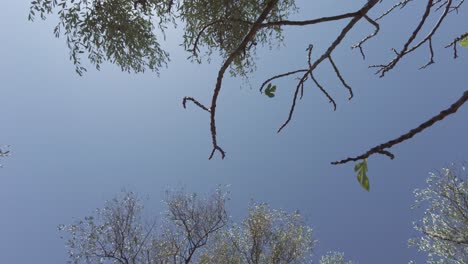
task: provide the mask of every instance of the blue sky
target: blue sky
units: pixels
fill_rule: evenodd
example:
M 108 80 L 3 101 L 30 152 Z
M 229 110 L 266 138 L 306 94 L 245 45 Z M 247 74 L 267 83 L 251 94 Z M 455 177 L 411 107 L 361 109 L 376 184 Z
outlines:
M 0 57 L 1 94 L 0 101 L 2 106 L 0 143 L 11 145 L 12 156 L 2 161 L 4 167 L 0 171 L 0 249 L 3 263 L 62 263 L 66 261 L 66 251 L 56 226 L 89 214 L 124 188 L 150 197 L 145 209 L 156 214 L 163 210 L 161 202 L 165 189 L 183 186 L 190 191 L 208 193 L 220 185 L 230 185 L 231 199 L 229 207 L 234 220 L 243 217 L 251 200 L 268 203 L 273 207 L 292 211 L 299 209 L 313 228 L 319 243 L 315 251 L 318 256 L 330 250 L 344 251 L 348 258 L 364 263 L 406 263 L 413 258 L 422 264 L 424 257 L 413 248 L 407 249 L 407 239 L 415 235 L 411 224 L 420 214 L 411 211 L 414 188 L 423 187 L 429 171 L 438 169 L 450 163 L 466 160 L 468 155 L 468 107 L 462 107 L 459 112 L 414 138 L 394 148 L 395 161 L 377 155 L 369 160 L 370 193 L 363 191 L 356 180 L 352 164 L 332 166 L 330 161 L 361 153 L 373 146 L 402 134 L 450 105 L 467 89 L 468 50 L 460 50 L 460 58 L 453 61 L 451 50 L 440 48 L 466 30 L 467 22 L 462 15 L 468 11 L 465 4 L 459 15 L 451 15 L 436 38 L 436 64 L 423 71 L 417 70 L 429 57 L 425 47 L 406 58 L 382 80 L 366 66 L 389 61 L 392 57 L 391 47 L 399 48 L 417 22 L 423 2 L 415 4 L 383 20 L 381 34 L 366 45 L 368 60 L 362 61 L 360 54 L 348 48 L 373 28 L 362 22 L 335 52 L 334 59 L 348 82 L 354 88 L 355 98 L 351 101 L 329 66 L 324 63 L 315 75 L 337 100 L 338 109 L 334 113 L 326 99 L 313 85 L 309 84 L 289 126 L 280 135 L 275 132 L 287 116 L 295 83 L 293 79 L 278 80 L 277 97 L 270 99 L 258 92 L 259 85 L 267 78 L 275 74 L 304 67 L 307 63 L 305 49 L 312 42 L 319 50 L 324 48 L 340 29 L 341 22 L 314 27 L 285 29 L 284 48 L 258 51 L 257 71 L 249 79 L 251 87 L 238 79 L 226 77 L 217 108 L 219 143 L 227 152 L 227 159 L 207 159 L 211 149 L 208 114 L 195 107 L 182 108 L 181 101 L 184 96 L 194 96 L 202 102 L 209 102 L 220 62 L 217 57 L 211 64 L 190 64 L 180 45 L 180 29 L 169 32 L 165 46 L 171 54 L 172 61 L 159 77 L 151 73 L 135 75 L 120 72 L 114 65 L 105 64 L 99 72 L 91 68 L 82 78 L 76 75 L 63 39 L 54 39 L 52 32 L 55 19 L 30 23 L 27 18 L 29 4 L 25 1 L 7 1 L 0 19 L 2 26 Z M 356 9 L 360 5 L 338 1 L 297 1 L 302 11 L 296 18 L 318 17 Z

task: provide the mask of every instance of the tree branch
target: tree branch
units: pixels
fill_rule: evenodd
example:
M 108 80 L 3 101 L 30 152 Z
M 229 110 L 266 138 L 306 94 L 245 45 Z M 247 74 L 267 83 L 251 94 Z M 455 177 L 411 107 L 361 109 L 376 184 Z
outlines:
M 343 164 L 352 161 L 356 161 L 365 159 L 372 155 L 377 154 L 375 153 L 388 155 L 392 160 L 394 157 L 394 155 L 384 149 L 390 148 L 397 144 L 399 144 L 409 139 L 438 122 L 442 120 L 448 116 L 455 113 L 468 99 L 468 90 L 463 93 L 463 94 L 459 99 L 448 108 L 442 111 L 437 115 L 428 120 L 417 127 L 402 135 L 395 139 L 391 140 L 387 142 L 374 147 L 365 153 L 361 155 L 354 157 L 350 157 L 343 160 L 337 161 L 330 163 L 334 165 Z

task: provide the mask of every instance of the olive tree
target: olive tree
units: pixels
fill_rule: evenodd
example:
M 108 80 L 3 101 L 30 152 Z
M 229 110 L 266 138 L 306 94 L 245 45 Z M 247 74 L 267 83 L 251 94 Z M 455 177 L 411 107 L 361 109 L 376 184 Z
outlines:
M 128 264 L 177 263 L 215 263 L 219 264 L 246 263 L 258 264 L 263 263 L 304 263 L 310 259 L 315 242 L 312 238 L 312 229 L 307 226 L 298 212 L 290 214 L 280 210 L 271 209 L 265 204 L 255 204 L 250 207 L 248 216 L 239 224 L 230 223 L 226 208 L 227 193 L 218 190 L 211 195 L 204 197 L 194 194 L 188 194 L 182 191 L 168 193 L 165 203 L 167 210 L 158 221 L 144 221 L 142 201 L 132 192 L 124 192 L 119 196 L 107 202 L 103 209 L 99 209 L 91 216 L 78 220 L 73 224 L 59 226 L 59 230 L 66 232 L 66 244 L 69 256 L 69 263 L 123 263 Z
M 427 263 L 456 263 L 458 264 L 467 263 L 468 259 L 468 172 L 465 167 L 452 165 L 437 172 L 432 172 L 427 180 L 427 187 L 423 189 L 415 189 L 416 206 L 425 208 L 424 215 L 421 220 L 415 222 L 415 229 L 421 233 L 421 237 L 416 238 L 409 240 L 409 244 L 428 254 L 428 259 Z
M 183 108 L 190 102 L 209 114 L 212 148 L 209 159 L 217 152 L 224 158 L 226 153 L 217 140 L 216 114 L 218 98 L 227 72 L 234 76 L 246 76 L 255 69 L 255 55 L 258 47 L 271 47 L 279 44 L 283 39 L 283 30 L 287 27 L 308 27 L 336 21 L 345 22 L 336 36 L 322 52 L 313 52 L 314 43 L 304 43 L 304 47 L 308 47 L 304 55 L 303 65 L 268 78 L 260 85 L 259 91 L 272 98 L 277 88 L 274 82 L 280 78 L 289 77 L 296 77 L 297 82 L 293 84 L 292 102 L 286 119 L 277 131 L 280 132 L 291 122 L 298 100 L 303 98 L 305 85 L 311 85 L 317 88 L 331 104 L 335 111 L 337 106 L 336 100 L 327 92 L 326 85 L 320 83 L 314 75 L 318 68 L 325 64 L 329 65 L 351 100 L 354 95 L 352 87 L 339 70 L 339 64 L 334 59 L 334 53 L 353 29 L 363 24 L 368 24 L 374 29 L 366 36 L 354 36 L 356 43 L 352 48 L 359 51 L 365 60 L 364 47 L 380 32 L 381 22 L 389 18 L 391 14 L 397 15 L 397 10 L 410 5 L 416 5 L 422 15 L 414 18 L 413 30 L 399 48 L 392 48 L 395 57 L 388 62 L 370 66 L 382 78 L 416 50 L 427 47 L 429 60 L 420 67 L 424 69 L 433 64 L 436 48 L 434 44 L 437 34 L 449 15 L 457 14 L 465 0 L 426 0 L 422 1 L 402 0 L 394 1 L 368 0 L 363 3 L 357 2 L 355 11 L 317 18 L 313 17 L 305 20 L 289 20 L 290 15 L 300 11 L 293 0 L 159 0 L 32 0 L 29 19 L 33 20 L 36 15 L 43 18 L 52 13 L 59 15 L 59 22 L 54 31 L 57 37 L 64 36 L 70 51 L 70 58 L 76 66 L 77 73 L 82 75 L 85 69 L 80 60 L 85 56 L 97 69 L 105 61 L 116 64 L 124 71 L 142 72 L 148 69 L 156 72 L 168 62 L 169 54 L 161 48 L 160 42 L 167 27 L 177 24 L 183 24 L 183 46 L 194 61 L 202 62 L 205 58 L 209 60 L 217 52 L 223 61 L 219 68 L 210 104 L 205 104 L 190 96 L 183 97 Z M 358 161 L 364 164 L 371 155 L 380 154 L 392 159 L 396 156 L 388 149 L 409 139 L 455 112 L 468 100 L 468 90 L 448 108 L 400 136 L 378 145 L 359 155 L 332 162 L 332 164 L 341 164 Z M 457 44 L 468 46 L 468 33 L 465 28 L 460 28 L 460 34 L 447 43 L 446 48 L 453 48 L 453 57 L 458 58 Z M 364 172 L 358 181 L 368 190 L 368 179 Z

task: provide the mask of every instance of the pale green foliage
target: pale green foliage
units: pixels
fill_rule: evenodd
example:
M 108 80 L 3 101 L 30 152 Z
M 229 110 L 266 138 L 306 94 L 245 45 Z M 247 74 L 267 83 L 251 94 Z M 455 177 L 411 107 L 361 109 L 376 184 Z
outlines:
M 361 162 L 356 164 L 354 169 L 356 173 L 357 172 L 358 172 L 357 177 L 357 179 L 360 184 L 365 190 L 369 191 L 370 189 L 370 185 L 369 180 L 367 176 L 368 168 L 367 163 L 367 159 L 365 159 Z
M 204 263 L 247 263 L 258 264 L 263 263 L 267 264 L 294 263 L 304 263 L 309 260 L 315 242 L 312 238 L 312 229 L 305 224 L 299 213 L 295 213 L 289 214 L 283 211 L 270 209 L 266 204 L 258 204 L 250 207 L 249 212 L 249 216 L 243 221 L 241 225 L 237 225 L 218 237 L 210 251 L 202 259 Z
M 468 47 L 468 37 L 466 37 L 460 41 L 460 45 L 464 47 Z
M 106 61 L 116 64 L 124 71 L 132 72 L 142 72 L 148 69 L 158 72 L 160 68 L 166 65 L 169 59 L 169 54 L 160 47 L 160 39 L 164 34 L 165 29 L 177 21 L 184 23 L 184 48 L 192 53 L 191 57 L 200 62 L 201 58 L 196 51 L 201 48 L 206 48 L 206 55 L 210 56 L 216 49 L 224 59 L 236 49 L 249 30 L 249 25 L 254 22 L 262 10 L 266 1 L 244 0 L 196 0 L 192 1 L 174 0 L 34 0 L 31 4 L 29 19 L 33 20 L 36 15 L 45 20 L 47 14 L 56 13 L 60 20 L 53 33 L 58 37 L 62 35 L 66 37 L 66 41 L 70 51 L 70 58 L 76 66 L 77 73 L 81 75 L 86 69 L 81 63 L 82 56 L 87 56 L 90 62 L 99 70 L 101 64 Z M 231 68 L 231 73 L 243 75 L 253 70 L 255 49 L 257 43 L 271 46 L 275 40 L 282 40 L 280 27 L 267 27 L 258 32 L 252 42 L 243 52 L 241 56 L 236 57 Z M 265 22 L 282 20 L 296 10 L 294 0 L 280 0 Z M 194 51 L 193 50 L 196 40 L 201 35 Z
M 271 209 L 266 204 L 254 205 L 250 208 L 248 217 L 240 224 L 228 227 L 228 217 L 225 210 L 226 192 L 218 191 L 205 198 L 182 192 L 169 193 L 166 200 L 167 212 L 157 227 L 155 221 L 148 225 L 142 219 L 143 206 L 140 201 L 134 194 L 125 192 L 120 196 L 106 203 L 106 207 L 97 210 L 94 216 L 89 216 L 71 225 L 62 225 L 58 229 L 68 232 L 67 244 L 69 256 L 69 263 L 129 263 L 133 264 L 174 263 L 237 264 L 248 263 L 256 264 L 265 263 L 305 263 L 309 258 L 315 242 L 311 237 L 312 231 L 303 221 L 299 213 L 289 214 L 285 212 Z
M 425 210 L 423 218 L 415 224 L 415 229 L 422 233 L 422 237 L 409 240 L 410 245 L 415 246 L 421 251 L 428 252 L 428 263 L 455 263 L 460 264 L 468 262 L 468 173 L 465 167 L 458 167 L 452 166 L 439 172 L 431 173 L 427 180 L 427 188 L 415 190 L 416 205 L 421 206 L 427 206 Z
M 326 255 L 322 256 L 319 263 L 322 264 L 354 264 L 357 262 L 349 261 L 345 261 L 344 254 L 345 253 L 337 252 L 328 252 Z
M 250 25 L 255 21 L 262 11 L 268 1 L 246 0 L 195 0 L 193 1 L 184 1 L 180 8 L 181 18 L 185 23 L 184 42 L 186 50 L 194 50 L 195 54 L 194 58 L 200 62 L 198 51 L 200 47 L 206 47 L 206 55 L 210 56 L 216 49 L 224 59 L 238 47 L 250 29 Z M 254 69 L 256 45 L 260 44 L 265 45 L 272 46 L 275 40 L 282 40 L 281 27 L 270 27 L 262 29 L 258 32 L 250 45 L 243 51 L 242 55 L 235 58 L 231 71 L 232 74 L 244 75 Z M 268 17 L 265 22 L 279 21 L 283 20 L 296 10 L 295 0 L 280 0 Z M 196 47 L 194 46 L 198 37 L 198 43 Z

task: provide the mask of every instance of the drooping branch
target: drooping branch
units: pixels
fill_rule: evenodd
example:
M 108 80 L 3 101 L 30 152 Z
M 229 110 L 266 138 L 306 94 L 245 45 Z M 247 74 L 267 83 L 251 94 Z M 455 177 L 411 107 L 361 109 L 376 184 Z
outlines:
M 428 120 L 417 127 L 402 135 L 395 139 L 391 140 L 387 142 L 374 147 L 369 150 L 365 153 L 361 155 L 355 157 L 351 157 L 338 161 L 332 162 L 333 165 L 348 163 L 348 162 L 355 161 L 363 160 L 375 154 L 383 154 L 389 156 L 392 160 L 395 156 L 387 150 L 395 145 L 399 144 L 405 141 L 410 139 L 424 130 L 432 126 L 436 123 L 442 120 L 448 116 L 455 113 L 462 105 L 468 101 L 468 90 L 463 93 L 463 94 L 459 99 L 448 108 L 442 111 L 437 115 Z
M 211 132 L 213 149 L 209 157 L 211 160 L 217 150 L 220 153 L 223 160 L 225 156 L 225 151 L 219 146 L 217 142 L 216 125 L 216 107 L 218 97 L 222 87 L 222 83 L 224 76 L 225 72 L 235 59 L 244 51 L 250 41 L 251 42 L 253 40 L 256 34 L 261 27 L 262 22 L 264 21 L 278 2 L 278 0 L 269 0 L 259 16 L 255 22 L 254 22 L 249 31 L 237 48 L 231 53 L 226 60 L 222 65 L 218 73 L 217 79 L 213 94 L 212 99 L 210 110 L 210 128 Z

